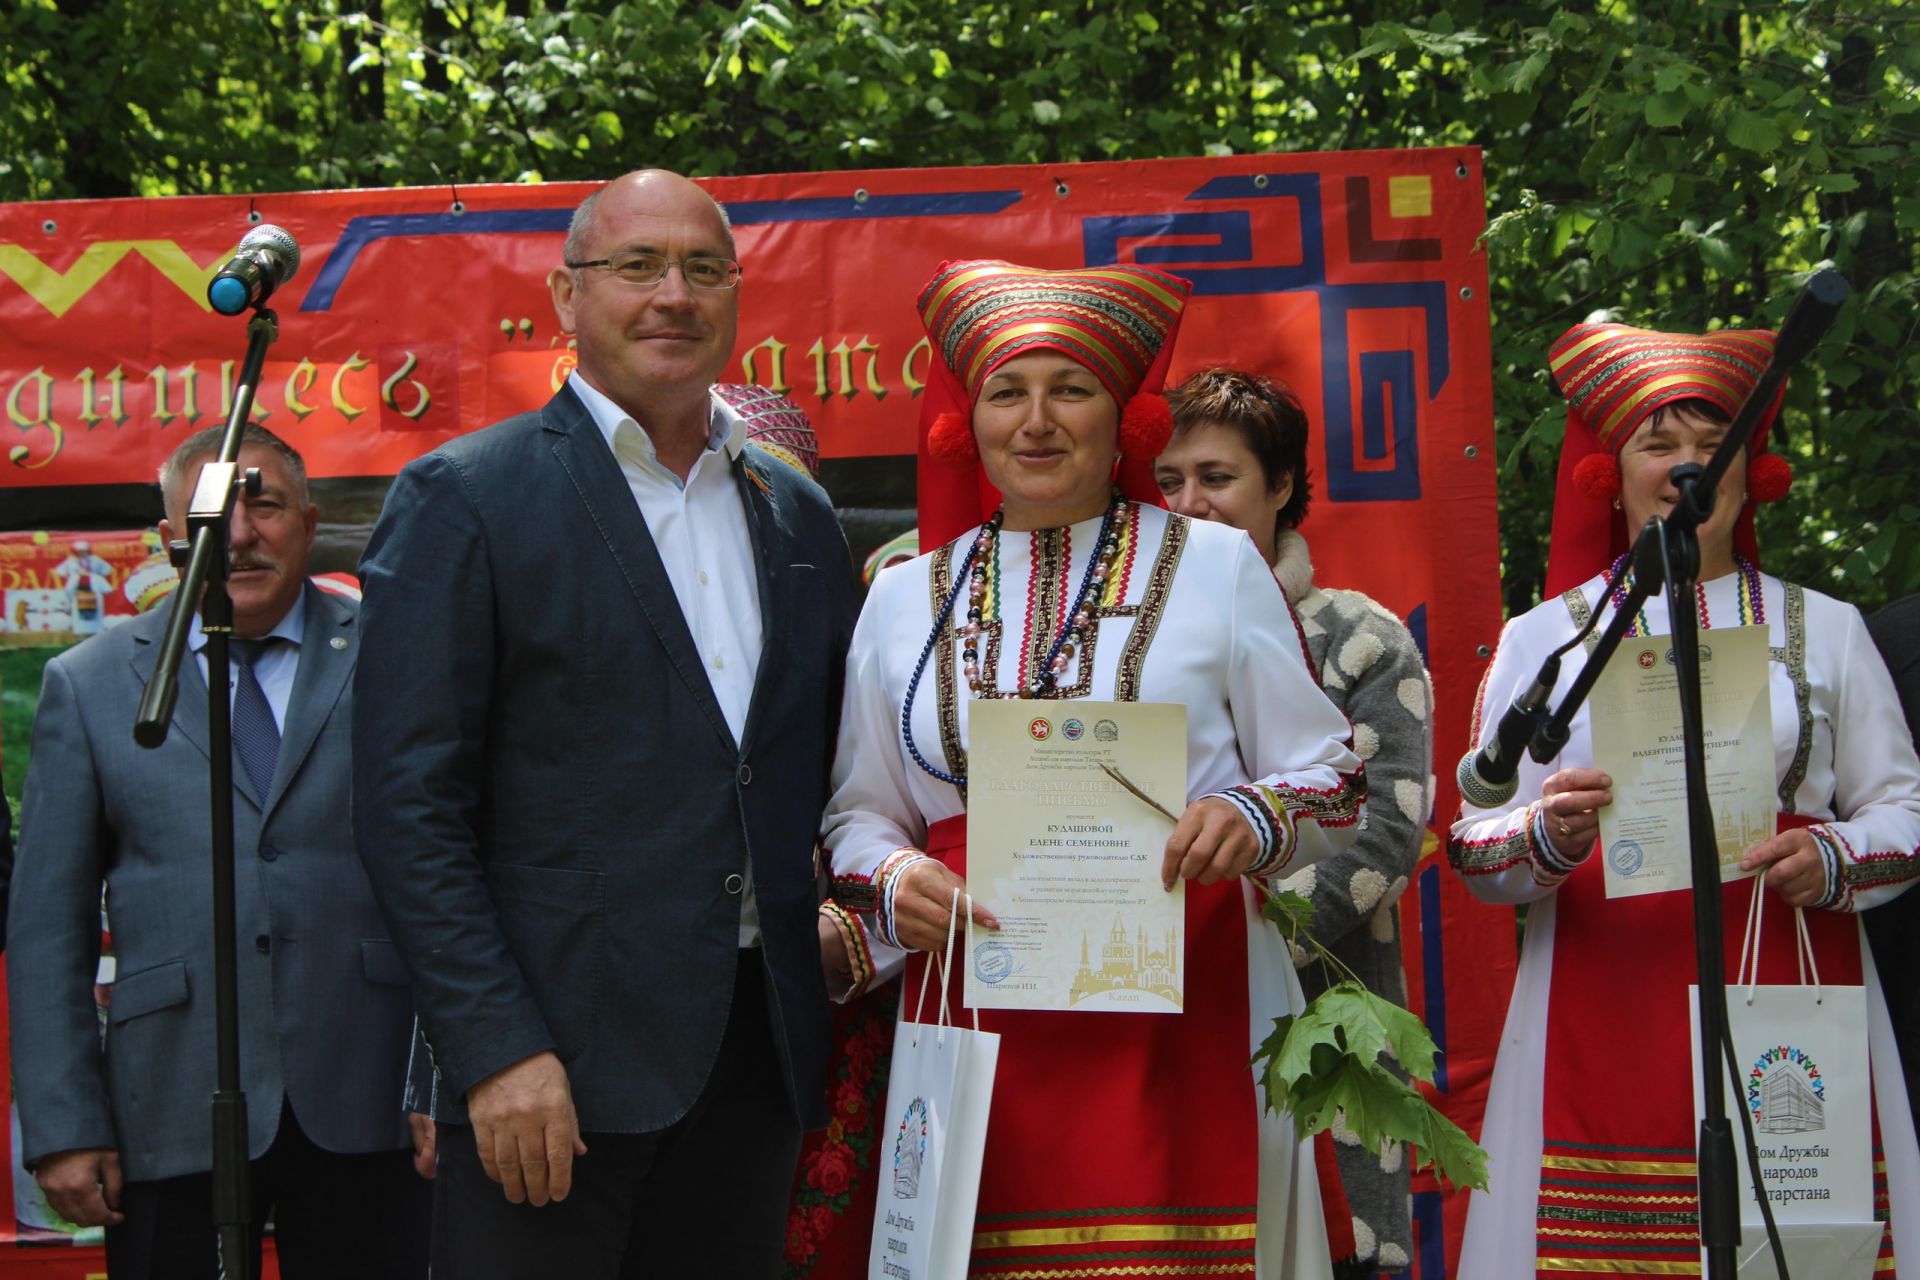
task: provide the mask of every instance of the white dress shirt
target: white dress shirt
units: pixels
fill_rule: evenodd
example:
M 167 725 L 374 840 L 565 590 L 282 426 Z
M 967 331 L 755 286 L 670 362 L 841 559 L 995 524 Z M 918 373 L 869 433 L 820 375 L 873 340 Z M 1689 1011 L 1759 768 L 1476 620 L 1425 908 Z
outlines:
M 267 635 L 285 642 L 267 646 L 254 664 L 255 675 L 267 699 L 278 729 L 284 734 L 288 707 L 295 680 L 304 629 L 305 593 Z M 189 631 L 188 644 L 195 656 L 204 682 L 207 678 L 206 637 L 201 628 L 201 616 L 196 612 Z M 230 680 L 229 703 L 231 708 L 237 680 Z M 230 674 L 237 676 L 237 668 L 230 660 Z
M 659 462 L 652 439 L 629 414 L 574 373 L 568 381 L 606 439 L 652 536 L 713 692 L 736 744 L 743 736 L 763 646 L 763 628 L 755 557 L 743 500 L 731 466 L 745 445 L 745 430 L 737 417 L 716 401 L 711 412 L 708 443 L 684 481 Z M 740 946 L 759 945 L 759 928 L 750 864 L 743 893 Z

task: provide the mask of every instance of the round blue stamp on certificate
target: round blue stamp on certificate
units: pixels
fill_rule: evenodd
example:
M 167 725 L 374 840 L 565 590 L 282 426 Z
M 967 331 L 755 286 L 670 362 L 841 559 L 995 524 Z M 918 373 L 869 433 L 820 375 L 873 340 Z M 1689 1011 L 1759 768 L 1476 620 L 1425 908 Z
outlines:
M 983 942 L 975 948 L 975 974 L 978 979 L 990 985 L 997 985 L 1012 975 L 1014 967 L 1013 953 L 1004 945 L 997 942 Z
M 1622 840 L 1608 850 L 1609 860 L 1615 871 L 1621 875 L 1632 876 L 1644 866 L 1645 856 L 1642 848 L 1637 842 Z

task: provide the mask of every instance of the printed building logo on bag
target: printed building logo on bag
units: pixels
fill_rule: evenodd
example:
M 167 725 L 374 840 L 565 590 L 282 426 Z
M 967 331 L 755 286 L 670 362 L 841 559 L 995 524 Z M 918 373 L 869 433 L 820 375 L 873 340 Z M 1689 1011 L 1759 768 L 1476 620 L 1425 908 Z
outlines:
M 1818 1066 L 1804 1050 L 1782 1045 L 1769 1048 L 1754 1063 L 1747 1080 L 1747 1102 L 1757 1129 L 1770 1134 L 1811 1132 L 1825 1129 L 1825 1085 Z
M 926 1149 L 928 1129 L 928 1109 L 924 1098 L 915 1096 L 906 1107 L 896 1137 L 893 1158 L 893 1180 L 895 1197 L 905 1199 L 917 1198 Z

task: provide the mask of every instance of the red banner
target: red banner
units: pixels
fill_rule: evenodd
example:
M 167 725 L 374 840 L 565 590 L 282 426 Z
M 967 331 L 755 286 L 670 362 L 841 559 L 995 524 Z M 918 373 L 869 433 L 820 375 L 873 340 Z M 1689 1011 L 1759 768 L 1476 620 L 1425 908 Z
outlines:
M 1305 531 L 1324 584 L 1361 588 L 1407 620 L 1434 670 L 1440 814 L 1452 813 L 1449 762 L 1466 741 L 1471 698 L 1500 624 L 1492 404 L 1480 157 L 1471 148 L 1045 166 L 852 172 L 712 179 L 703 184 L 730 209 L 745 273 L 732 378 L 786 389 L 815 419 L 831 491 L 834 459 L 911 453 L 929 352 L 912 307 L 919 285 L 948 257 L 1010 257 L 1042 268 L 1139 261 L 1191 278 L 1196 290 L 1175 351 L 1174 377 L 1216 362 L 1260 371 L 1293 386 L 1316 424 L 1309 464 L 1316 498 Z M 7 420 L 0 487 L 144 482 L 186 431 L 222 420 L 245 326 L 208 310 L 204 285 L 254 219 L 286 227 L 303 246 L 302 270 L 275 300 L 281 327 L 258 391 L 257 416 L 302 451 L 314 476 L 384 476 L 449 437 L 544 402 L 573 362 L 544 284 L 583 184 L 357 191 L 0 206 L 0 403 Z M 1430 856 L 1404 903 L 1410 988 L 1444 1050 L 1440 1100 L 1475 1133 L 1513 971 L 1512 916 L 1479 907 Z M 1416 1195 L 1420 1277 L 1449 1275 L 1440 1240 L 1458 1233 L 1459 1198 Z

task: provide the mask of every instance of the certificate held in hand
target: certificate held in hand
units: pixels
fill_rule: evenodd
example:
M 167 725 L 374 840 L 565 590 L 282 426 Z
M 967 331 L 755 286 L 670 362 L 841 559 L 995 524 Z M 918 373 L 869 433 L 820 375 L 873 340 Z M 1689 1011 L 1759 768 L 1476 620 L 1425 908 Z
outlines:
M 1612 777 L 1614 802 L 1598 812 L 1608 898 L 1681 890 L 1691 885 L 1683 730 L 1669 636 L 1655 635 L 1627 641 L 1596 683 L 1590 705 L 1594 765 Z M 1777 807 L 1770 696 L 1768 632 L 1764 625 L 1714 629 L 1701 635 L 1701 688 L 1707 776 L 1723 882 L 1740 877 L 1740 855 L 1753 844 L 1774 834 Z
M 1184 1005 L 1185 898 L 1183 885 L 1167 893 L 1159 880 L 1165 844 L 1186 801 L 1186 708 L 1175 703 L 978 701 L 969 708 L 969 799 L 967 859 L 969 889 L 1000 920 L 1000 931 L 970 930 L 964 999 L 975 1008 L 1178 1013 Z

